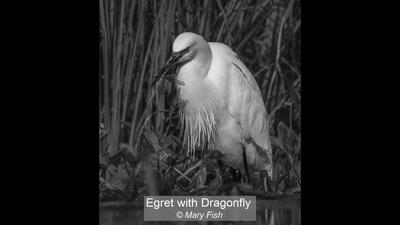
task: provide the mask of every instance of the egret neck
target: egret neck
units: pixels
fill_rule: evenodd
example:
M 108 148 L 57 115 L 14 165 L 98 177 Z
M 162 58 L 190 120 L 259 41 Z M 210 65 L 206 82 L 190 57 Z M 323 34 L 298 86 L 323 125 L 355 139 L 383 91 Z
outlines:
M 212 57 L 212 53 L 208 43 L 204 39 L 200 38 L 194 42 L 190 48 L 190 51 L 188 55 L 183 57 L 183 62 L 178 73 L 177 79 L 183 82 L 185 85 L 177 85 L 180 92 L 179 96 L 184 102 L 188 101 L 189 104 L 186 109 L 194 113 L 191 109 L 198 111 L 202 107 L 207 107 L 212 104 L 211 100 L 213 99 L 212 94 L 213 96 L 212 90 L 209 85 L 205 78 L 207 77 L 210 68 Z
M 210 68 L 212 57 L 212 53 L 209 44 L 202 38 L 196 38 L 190 48 L 188 56 L 183 56 L 183 62 L 178 73 L 177 79 L 185 84 L 180 86 L 178 82 L 179 99 L 183 104 L 185 106 L 180 108 L 180 113 L 185 132 L 184 139 L 188 146 L 188 154 L 194 156 L 195 148 L 211 148 L 215 138 L 216 128 L 216 122 L 215 113 L 217 109 L 215 99 L 216 96 L 214 90 L 206 79 Z

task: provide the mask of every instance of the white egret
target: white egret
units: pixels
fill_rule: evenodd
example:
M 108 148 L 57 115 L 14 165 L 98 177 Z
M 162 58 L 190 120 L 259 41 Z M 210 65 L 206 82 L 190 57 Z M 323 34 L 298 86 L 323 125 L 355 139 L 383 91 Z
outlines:
M 179 101 L 184 103 L 180 110 L 181 119 L 185 130 L 184 139 L 188 147 L 188 154 L 194 155 L 195 149 L 201 148 L 206 144 L 208 149 L 219 151 L 222 155 L 221 160 L 226 164 L 237 169 L 245 170 L 249 176 L 247 166 L 254 171 L 267 171 L 269 177 L 272 178 L 272 151 L 269 133 L 269 120 L 260 90 L 253 76 L 233 50 L 225 44 L 205 41 L 201 36 L 194 33 L 186 32 L 175 38 L 173 45 L 173 54 L 161 71 L 155 82 L 160 78 L 173 66 L 179 64 L 179 69 L 176 79 Z

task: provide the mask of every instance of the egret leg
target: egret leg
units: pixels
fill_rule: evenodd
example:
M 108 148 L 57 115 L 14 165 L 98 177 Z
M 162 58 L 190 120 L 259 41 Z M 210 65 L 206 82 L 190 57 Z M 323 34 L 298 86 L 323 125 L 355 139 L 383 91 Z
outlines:
M 263 179 L 263 186 L 265 191 L 268 192 L 269 192 L 269 183 L 268 176 L 264 176 Z
M 218 164 L 218 170 L 219 174 L 218 174 L 220 178 L 220 182 L 222 185 L 225 181 L 225 173 L 223 165 L 223 164 L 219 159 L 217 160 Z
M 243 148 L 243 158 L 245 173 L 244 179 L 246 183 L 250 183 L 250 175 L 248 167 L 247 158 L 245 148 Z

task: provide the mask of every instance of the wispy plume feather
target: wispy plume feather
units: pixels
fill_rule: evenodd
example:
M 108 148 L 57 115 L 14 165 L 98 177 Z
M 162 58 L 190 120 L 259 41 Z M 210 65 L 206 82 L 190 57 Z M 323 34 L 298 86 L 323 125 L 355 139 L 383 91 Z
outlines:
M 187 152 L 188 155 L 194 158 L 195 156 L 195 151 L 198 149 L 204 150 L 204 149 L 208 150 L 213 148 L 216 135 L 216 120 L 215 116 L 217 109 L 213 103 L 209 105 L 203 105 L 199 106 L 195 112 L 188 112 L 187 110 L 183 109 L 180 110 L 180 114 L 182 123 L 181 125 L 184 130 L 184 142 L 187 146 L 188 151 Z

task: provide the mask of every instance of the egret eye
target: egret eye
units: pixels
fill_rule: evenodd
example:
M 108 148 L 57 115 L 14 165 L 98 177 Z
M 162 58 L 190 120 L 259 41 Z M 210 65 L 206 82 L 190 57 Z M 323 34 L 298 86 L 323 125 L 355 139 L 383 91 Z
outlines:
M 189 46 L 184 49 L 185 50 L 180 51 L 181 55 L 184 55 L 190 51 L 190 46 Z

